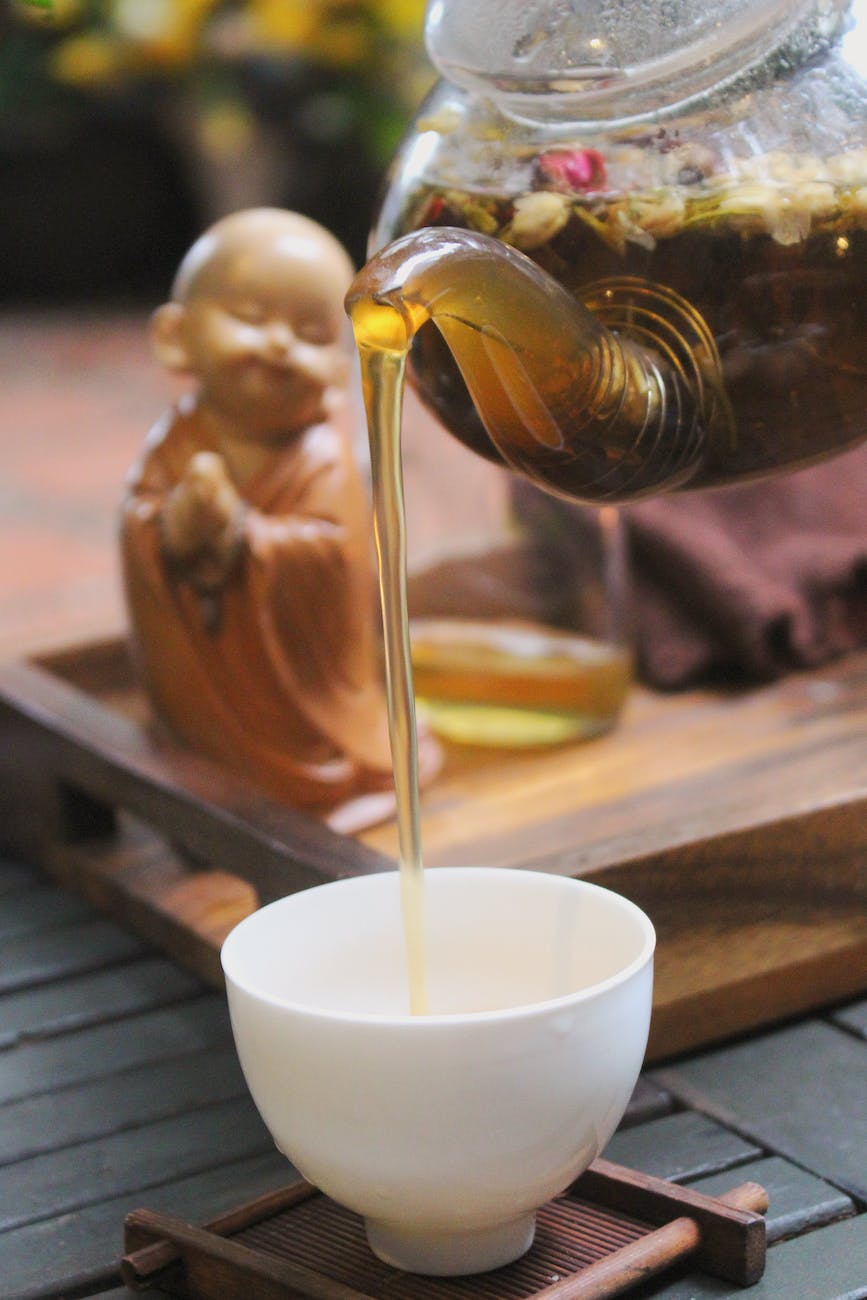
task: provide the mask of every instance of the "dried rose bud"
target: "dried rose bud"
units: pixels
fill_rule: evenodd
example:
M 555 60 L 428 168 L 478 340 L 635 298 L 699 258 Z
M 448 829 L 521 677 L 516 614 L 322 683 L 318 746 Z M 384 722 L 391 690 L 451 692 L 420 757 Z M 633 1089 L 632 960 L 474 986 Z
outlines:
M 444 201 L 440 195 L 433 195 L 429 200 L 424 212 L 422 219 L 424 224 L 433 224 L 441 217 L 445 206 Z
M 540 156 L 536 162 L 537 179 L 542 185 L 562 192 L 596 190 L 604 188 L 606 181 L 606 170 L 604 156 L 598 151 L 591 148 L 568 150 L 552 150 Z

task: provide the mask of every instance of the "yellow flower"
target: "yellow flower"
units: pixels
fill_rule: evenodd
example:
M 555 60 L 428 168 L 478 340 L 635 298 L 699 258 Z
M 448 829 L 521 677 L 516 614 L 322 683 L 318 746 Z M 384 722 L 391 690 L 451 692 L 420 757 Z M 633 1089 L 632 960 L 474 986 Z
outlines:
M 322 62 L 345 68 L 361 66 L 371 54 L 371 30 L 360 11 L 350 12 L 348 6 L 344 6 L 345 12 L 341 13 L 338 7 L 320 26 L 314 52 Z
M 421 42 L 425 7 L 424 0 L 370 0 L 370 9 L 378 24 L 386 30 L 391 32 L 400 40 Z
M 254 39 L 271 48 L 306 51 L 316 42 L 320 19 L 319 7 L 314 0 L 260 0 L 250 0 L 249 9 L 250 26 Z
M 69 25 L 79 18 L 82 8 L 82 0 L 51 0 L 48 5 L 27 3 L 26 0 L 15 0 L 14 11 L 16 18 L 55 28 Z
M 252 113 L 243 103 L 236 100 L 224 100 L 213 104 L 205 110 L 199 124 L 198 136 L 204 153 L 216 161 L 229 161 L 243 155 L 255 142 L 256 128 Z
M 206 20 L 217 6 L 218 0 L 113 0 L 111 16 L 113 25 L 119 36 L 130 44 L 138 59 L 170 67 L 191 61 L 199 53 L 201 32 Z
M 94 33 L 67 38 L 52 53 L 49 60 L 52 72 L 60 81 L 77 86 L 106 85 L 120 77 L 127 70 L 127 61 L 122 44 L 112 37 Z
M 14 0 L 16 10 L 54 26 L 75 20 L 80 24 L 76 36 L 65 42 L 54 58 L 55 75 L 76 84 L 99 83 L 114 77 L 147 71 L 171 73 L 202 58 L 226 57 L 230 60 L 255 51 L 289 55 L 343 69 L 370 71 L 388 81 L 390 61 L 401 60 L 400 81 L 409 87 L 417 70 L 412 56 L 422 48 L 424 0 L 236 0 L 233 5 L 224 0 L 101 0 L 96 15 L 85 24 L 82 16 L 90 12 L 84 0 L 53 0 L 51 12 Z

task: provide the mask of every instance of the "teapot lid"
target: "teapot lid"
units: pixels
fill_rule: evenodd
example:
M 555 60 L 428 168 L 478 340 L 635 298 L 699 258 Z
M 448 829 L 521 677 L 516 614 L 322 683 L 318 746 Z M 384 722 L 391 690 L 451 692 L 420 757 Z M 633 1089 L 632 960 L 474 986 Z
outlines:
M 851 0 L 688 0 L 490 0 L 429 0 L 425 29 L 428 53 L 444 78 L 474 93 L 493 97 L 504 112 L 523 121 L 594 121 L 599 123 L 629 120 L 702 96 L 759 68 L 774 52 L 784 49 L 787 62 L 796 66 L 825 47 L 839 34 Z

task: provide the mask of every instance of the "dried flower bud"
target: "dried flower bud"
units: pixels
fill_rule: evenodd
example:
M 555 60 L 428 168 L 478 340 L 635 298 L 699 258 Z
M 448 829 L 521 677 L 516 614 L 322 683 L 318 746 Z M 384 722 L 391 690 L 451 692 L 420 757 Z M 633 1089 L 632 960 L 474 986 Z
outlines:
M 508 239 L 514 246 L 525 251 L 536 249 L 551 240 L 566 225 L 572 209 L 565 195 L 542 191 L 533 191 L 518 198 L 514 205 L 514 214 L 508 232 Z
M 602 189 L 606 183 L 606 169 L 604 157 L 599 151 L 591 148 L 568 150 L 553 150 L 541 155 L 536 162 L 536 173 L 538 182 L 545 187 L 563 192 L 583 192 Z

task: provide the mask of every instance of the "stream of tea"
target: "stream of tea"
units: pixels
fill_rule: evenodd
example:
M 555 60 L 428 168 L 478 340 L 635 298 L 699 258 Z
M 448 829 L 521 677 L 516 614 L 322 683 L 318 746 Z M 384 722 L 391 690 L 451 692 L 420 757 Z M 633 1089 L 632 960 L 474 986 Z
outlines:
M 417 727 L 411 659 L 407 596 L 406 523 L 401 456 L 401 413 L 406 360 L 410 340 L 400 315 L 393 309 L 364 298 L 352 307 L 352 323 L 360 358 L 363 395 L 368 419 L 373 490 L 374 528 L 384 632 L 388 716 L 396 799 L 402 910 L 407 952 L 410 1010 L 413 1015 L 424 1015 L 428 1009 L 424 935 L 424 877 L 420 823 Z

